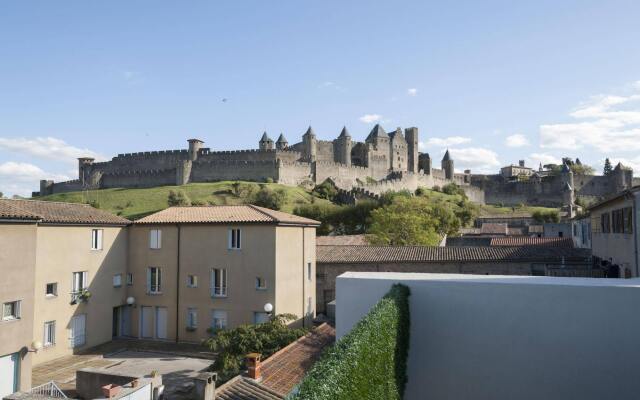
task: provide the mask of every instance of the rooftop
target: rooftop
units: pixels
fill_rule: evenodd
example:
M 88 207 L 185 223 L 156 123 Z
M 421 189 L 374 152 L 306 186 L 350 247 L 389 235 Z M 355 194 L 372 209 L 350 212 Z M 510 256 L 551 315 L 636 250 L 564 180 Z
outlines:
M 20 220 L 44 223 L 66 224 L 117 225 L 126 225 L 131 222 L 124 218 L 96 208 L 86 204 L 28 200 L 0 199 L 0 220 Z
M 533 246 L 453 247 L 401 246 L 317 246 L 317 263 L 359 263 L 382 262 L 418 262 L 422 263 L 435 262 L 474 262 L 491 261 L 548 262 L 570 262 L 574 261 L 583 262 L 591 257 L 591 251 L 587 249 Z
M 270 224 L 319 226 L 320 222 L 286 213 L 252 205 L 234 205 L 232 206 L 200 206 L 178 207 L 171 207 L 143 218 L 135 222 L 137 224 L 159 224 L 178 223 L 201 224 L 232 223 L 257 223 Z
M 221 400 L 277 400 L 284 399 L 284 396 L 280 395 L 274 391 L 264 386 L 252 379 L 239 375 L 216 389 L 215 398 Z
M 629 195 L 635 192 L 640 191 L 640 186 L 635 186 L 615 194 L 607 198 L 593 204 L 588 207 L 588 210 L 591 210 L 596 209 L 610 202 Z
M 512 237 L 497 237 L 491 238 L 490 246 L 535 246 L 556 247 L 573 248 L 574 244 L 572 238 L 548 237 L 539 237 L 517 236 Z
M 316 245 L 368 245 L 369 243 L 366 238 L 367 235 L 362 234 L 358 235 L 348 235 L 326 236 L 316 236 Z

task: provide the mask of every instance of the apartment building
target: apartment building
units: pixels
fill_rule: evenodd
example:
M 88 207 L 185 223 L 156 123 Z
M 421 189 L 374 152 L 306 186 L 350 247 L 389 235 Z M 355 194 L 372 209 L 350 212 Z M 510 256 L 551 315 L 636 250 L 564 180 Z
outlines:
M 111 340 L 113 309 L 125 304 L 125 288 L 115 283 L 126 273 L 128 220 L 86 205 L 25 200 L 0 200 L 0 302 L 2 306 L 2 319 L 0 323 L 0 395 L 31 388 L 31 366 Z
M 207 337 L 209 328 L 218 329 L 266 321 L 271 313 L 291 313 L 298 318 L 297 323 L 309 326 L 315 314 L 315 230 L 319 222 L 252 205 L 244 206 L 172 207 L 136 221 L 129 229 L 128 292 L 135 304 L 130 309 L 132 325 L 127 328 L 127 333 L 133 337 L 195 342 Z
M 640 186 L 636 186 L 607 199 L 593 205 L 589 208 L 591 221 L 591 244 L 594 257 L 598 257 L 613 272 L 613 276 L 626 277 L 640 277 L 639 264 L 640 237 L 638 233 L 638 226 L 640 222 L 638 210 L 640 203 Z

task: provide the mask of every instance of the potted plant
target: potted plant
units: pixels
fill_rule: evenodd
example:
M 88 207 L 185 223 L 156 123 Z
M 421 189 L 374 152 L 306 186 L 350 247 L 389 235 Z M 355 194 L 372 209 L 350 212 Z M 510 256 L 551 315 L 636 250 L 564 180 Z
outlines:
M 120 386 L 113 384 L 110 384 L 102 386 L 102 390 L 103 394 L 105 397 L 110 399 L 118 394 L 120 390 Z
M 136 388 L 140 385 L 140 381 L 137 379 L 136 379 L 131 382 L 132 388 Z
M 91 296 L 91 292 L 86 289 L 83 289 L 78 296 L 79 301 L 82 302 L 87 302 L 88 300 Z

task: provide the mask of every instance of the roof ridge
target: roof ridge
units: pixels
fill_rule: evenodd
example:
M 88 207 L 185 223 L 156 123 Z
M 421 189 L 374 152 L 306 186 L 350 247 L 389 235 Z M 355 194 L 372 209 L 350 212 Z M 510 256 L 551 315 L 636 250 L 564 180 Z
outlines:
M 37 203 L 43 203 L 48 204 L 50 203 L 55 204 L 76 205 L 80 206 L 91 207 L 91 205 L 86 203 L 73 202 L 53 201 L 46 200 L 28 199 L 1 199 L 0 197 L 0 200 L 13 202 L 16 201 L 32 202 Z
M 257 206 L 253 204 L 249 204 L 245 205 L 257 211 L 271 219 L 272 219 L 273 222 L 279 222 L 280 220 L 272 215 L 264 211 L 263 211 L 262 207 Z

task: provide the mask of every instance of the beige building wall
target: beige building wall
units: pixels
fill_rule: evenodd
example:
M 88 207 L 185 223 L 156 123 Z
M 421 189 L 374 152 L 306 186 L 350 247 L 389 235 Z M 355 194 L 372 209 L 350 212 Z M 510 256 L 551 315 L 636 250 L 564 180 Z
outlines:
M 126 296 L 127 242 L 127 229 L 121 227 L 40 225 L 37 230 L 36 266 L 34 296 L 35 306 L 33 330 L 33 337 L 40 341 L 44 339 L 44 324 L 48 321 L 55 321 L 55 344 L 44 348 L 34 355 L 34 365 L 76 352 L 112 340 L 112 328 L 113 308 L 124 304 Z M 91 297 L 86 303 L 71 305 L 71 299 L 73 272 L 88 271 L 88 287 Z M 86 315 L 84 345 L 73 348 L 70 344 L 69 338 L 72 318 L 80 314 Z M 104 232 L 102 250 L 91 250 L 91 229 L 100 229 Z M 57 296 L 46 296 L 46 283 L 57 283 Z M 113 279 L 115 274 L 122 274 L 122 287 L 114 287 Z
M 33 297 L 37 239 L 36 232 L 37 224 L 25 223 L 1 223 L 0 231 L 0 308 L 3 303 L 19 300 L 21 304 L 20 319 L 9 321 L 0 321 L 0 357 L 15 353 L 20 352 L 20 363 L 19 390 L 29 390 L 31 386 L 31 377 L 32 353 L 26 352 L 33 340 L 33 318 L 34 302 Z

